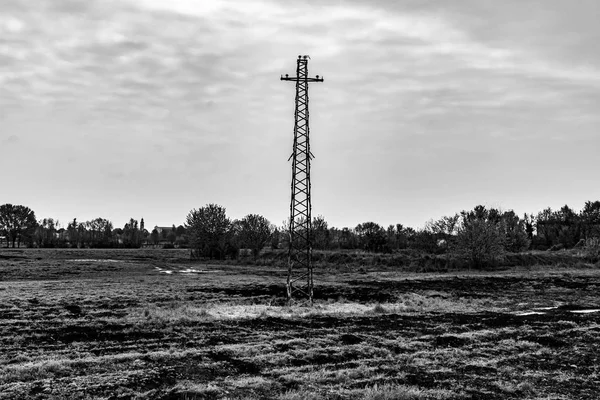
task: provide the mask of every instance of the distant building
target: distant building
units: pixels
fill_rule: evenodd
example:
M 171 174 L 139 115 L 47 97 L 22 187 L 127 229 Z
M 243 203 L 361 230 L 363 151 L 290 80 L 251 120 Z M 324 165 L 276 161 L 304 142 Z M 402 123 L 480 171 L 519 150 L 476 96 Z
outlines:
M 177 247 L 187 244 L 187 239 L 184 233 L 180 231 L 178 235 L 178 228 L 171 226 L 156 226 L 152 229 L 158 233 L 158 237 L 156 239 L 152 239 L 151 234 L 147 240 L 147 245 L 160 245 L 171 244 Z
M 155 226 L 154 228 L 161 236 L 164 231 L 166 236 L 167 235 L 172 231 L 173 231 L 173 227 L 163 227 Z

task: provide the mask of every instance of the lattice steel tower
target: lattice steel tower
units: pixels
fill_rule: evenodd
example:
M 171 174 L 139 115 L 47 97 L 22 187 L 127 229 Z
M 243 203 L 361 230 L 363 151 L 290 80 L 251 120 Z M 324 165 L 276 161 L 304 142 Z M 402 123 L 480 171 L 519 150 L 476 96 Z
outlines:
M 290 157 L 292 164 L 291 202 L 290 207 L 288 268 L 287 289 L 288 303 L 292 304 L 295 300 L 305 301 L 312 305 L 313 297 L 313 271 L 311 258 L 312 254 L 311 202 L 310 164 L 312 156 L 310 149 L 309 133 L 308 82 L 324 82 L 317 74 L 315 78 L 308 78 L 308 62 L 309 56 L 298 56 L 296 77 L 281 76 L 281 80 L 296 82 L 295 115 L 293 153 Z

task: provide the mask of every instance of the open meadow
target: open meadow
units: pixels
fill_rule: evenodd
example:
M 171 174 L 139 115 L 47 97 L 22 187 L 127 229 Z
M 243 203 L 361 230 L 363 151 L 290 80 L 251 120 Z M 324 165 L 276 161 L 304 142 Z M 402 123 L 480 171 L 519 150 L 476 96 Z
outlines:
M 273 266 L 217 264 L 189 260 L 188 250 L 0 249 L 0 399 L 493 399 L 599 399 L 600 387 L 600 311 L 600 269 L 598 265 L 513 267 L 504 270 L 433 273 L 416 273 L 390 267 L 321 267 L 315 270 L 315 307 L 284 306 L 286 268 Z

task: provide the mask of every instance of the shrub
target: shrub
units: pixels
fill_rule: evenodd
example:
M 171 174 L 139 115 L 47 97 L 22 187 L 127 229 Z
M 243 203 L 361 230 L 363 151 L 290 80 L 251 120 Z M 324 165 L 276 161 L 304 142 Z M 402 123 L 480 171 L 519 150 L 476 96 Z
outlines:
M 473 268 L 483 268 L 496 266 L 504 254 L 504 236 L 499 226 L 492 221 L 481 219 L 473 219 L 465 217 L 457 235 L 456 240 L 452 248 L 452 253 L 456 256 L 468 260 Z

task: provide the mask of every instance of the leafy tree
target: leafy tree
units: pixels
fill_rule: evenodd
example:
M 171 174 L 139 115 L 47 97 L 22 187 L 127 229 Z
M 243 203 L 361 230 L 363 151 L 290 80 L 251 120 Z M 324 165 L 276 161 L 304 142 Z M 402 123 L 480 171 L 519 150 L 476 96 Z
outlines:
M 359 244 L 359 240 L 356 234 L 352 230 L 347 227 L 343 227 L 340 232 L 339 243 L 341 249 L 356 249 Z
M 35 230 L 35 241 L 39 247 L 47 248 L 56 247 L 58 242 L 57 233 L 59 226 L 58 222 L 51 218 L 45 218 L 42 220 L 38 221 L 38 224 Z
M 278 228 L 274 226 L 272 226 L 273 234 L 272 232 L 271 239 L 271 248 L 274 249 L 279 249 L 280 239 L 281 234 Z
M 559 241 L 564 247 L 569 248 L 573 247 L 581 238 L 581 227 L 579 217 L 579 215 L 567 205 L 564 205 L 556 214 L 556 220 L 558 221 L 560 226 L 559 231 Z
M 386 247 L 391 250 L 399 248 L 398 247 L 398 236 L 396 230 L 396 226 L 392 224 L 390 225 L 389 225 L 386 231 Z
M 177 229 L 174 224 L 171 229 L 168 233 L 167 236 L 167 240 L 172 244 L 174 244 L 177 238 L 176 229 Z
M 73 247 L 79 247 L 80 245 L 80 241 L 78 228 L 78 224 L 76 218 L 74 218 L 72 222 L 68 224 L 67 228 L 68 240 L 72 248 Z
M 217 253 L 219 258 L 223 258 L 225 254 L 227 245 L 231 234 L 230 230 L 231 222 L 227 217 L 225 208 L 216 204 L 209 204 L 197 210 L 193 209 L 187 214 L 185 227 L 188 231 L 190 236 L 190 244 L 199 253 L 212 258 Z
M 16 242 L 20 248 L 21 240 L 31 238 L 34 234 L 37 223 L 34 212 L 28 207 L 21 205 L 4 204 L 0 206 L 0 231 L 7 239 L 7 248 L 11 242 L 14 249 Z
M 386 242 L 386 233 L 385 229 L 376 223 L 372 222 L 366 222 L 358 225 L 355 229 L 357 235 L 361 244 L 361 247 L 368 251 L 376 252 L 383 251 L 383 248 Z
M 321 250 L 329 248 L 330 242 L 330 235 L 328 225 L 323 216 L 319 215 L 319 216 L 313 218 L 312 227 L 312 247 L 315 249 L 321 249 Z
M 94 248 L 102 248 L 111 247 L 113 244 L 112 238 L 113 224 L 107 219 L 99 217 L 89 221 L 87 221 L 79 226 L 79 233 L 82 243 L 87 243 L 87 246 Z
M 79 240 L 78 247 L 86 246 L 85 245 L 87 239 L 86 224 L 84 223 L 80 223 L 77 227 L 77 236 Z
M 403 249 L 408 247 L 410 233 L 415 231 L 410 228 L 406 228 L 401 224 L 399 223 L 394 225 L 389 225 L 386 231 L 387 237 L 387 244 L 392 250 Z
M 549 247 L 558 242 L 558 237 L 559 231 L 557 222 L 555 219 L 555 214 L 550 207 L 548 207 L 537 214 L 535 219 L 535 223 L 537 235 L 536 242 L 539 244 L 543 244 L 548 247 Z
M 504 255 L 505 235 L 502 228 L 500 213 L 496 210 L 486 210 L 484 206 L 477 206 L 473 211 L 461 211 L 461 223 L 457 231 L 456 239 L 452 246 L 453 252 L 458 256 L 467 259 L 473 267 L 479 268 L 495 264 L 498 259 Z
M 255 214 L 249 214 L 239 221 L 239 235 L 243 246 L 251 249 L 255 260 L 264 246 L 270 241 L 273 231 L 271 223 L 263 216 Z
M 559 210 L 553 212 L 551 208 L 548 208 L 539 213 L 536 218 L 536 226 L 537 236 L 534 241 L 538 244 L 543 244 L 548 247 L 553 245 L 560 244 L 568 248 L 574 246 L 580 239 L 586 235 L 586 226 L 582 222 L 581 215 L 576 213 L 566 205 Z
M 409 233 L 412 228 L 406 228 L 401 224 L 390 224 L 386 230 L 386 250 L 391 251 L 400 249 L 404 249 L 408 247 L 408 241 Z
M 600 237 L 600 201 L 587 201 L 584 206 L 584 207 L 580 213 L 580 218 L 582 229 L 582 234 L 586 239 L 596 237 Z
M 431 253 L 439 253 L 445 250 L 438 245 L 438 240 L 435 234 L 428 229 L 424 229 L 414 230 L 411 227 L 409 233 L 407 233 L 408 243 L 408 248 L 422 252 Z
M 130 218 L 129 222 L 124 225 L 123 232 L 123 246 L 131 248 L 137 248 L 141 247 L 141 233 L 139 228 L 138 221 L 132 218 Z
M 504 244 L 505 250 L 512 252 L 520 252 L 528 249 L 531 243 L 531 242 L 528 236 L 526 219 L 521 220 L 514 211 L 510 210 L 503 213 L 501 217 L 501 229 L 503 232 L 505 237 Z
M 151 233 L 150 236 L 151 243 L 156 246 L 159 242 L 159 234 L 156 228 L 154 228 Z
M 528 239 L 531 243 L 533 241 L 533 237 L 535 222 L 535 217 L 531 214 L 524 213 L 524 219 L 523 219 L 525 226 L 525 231 Z

